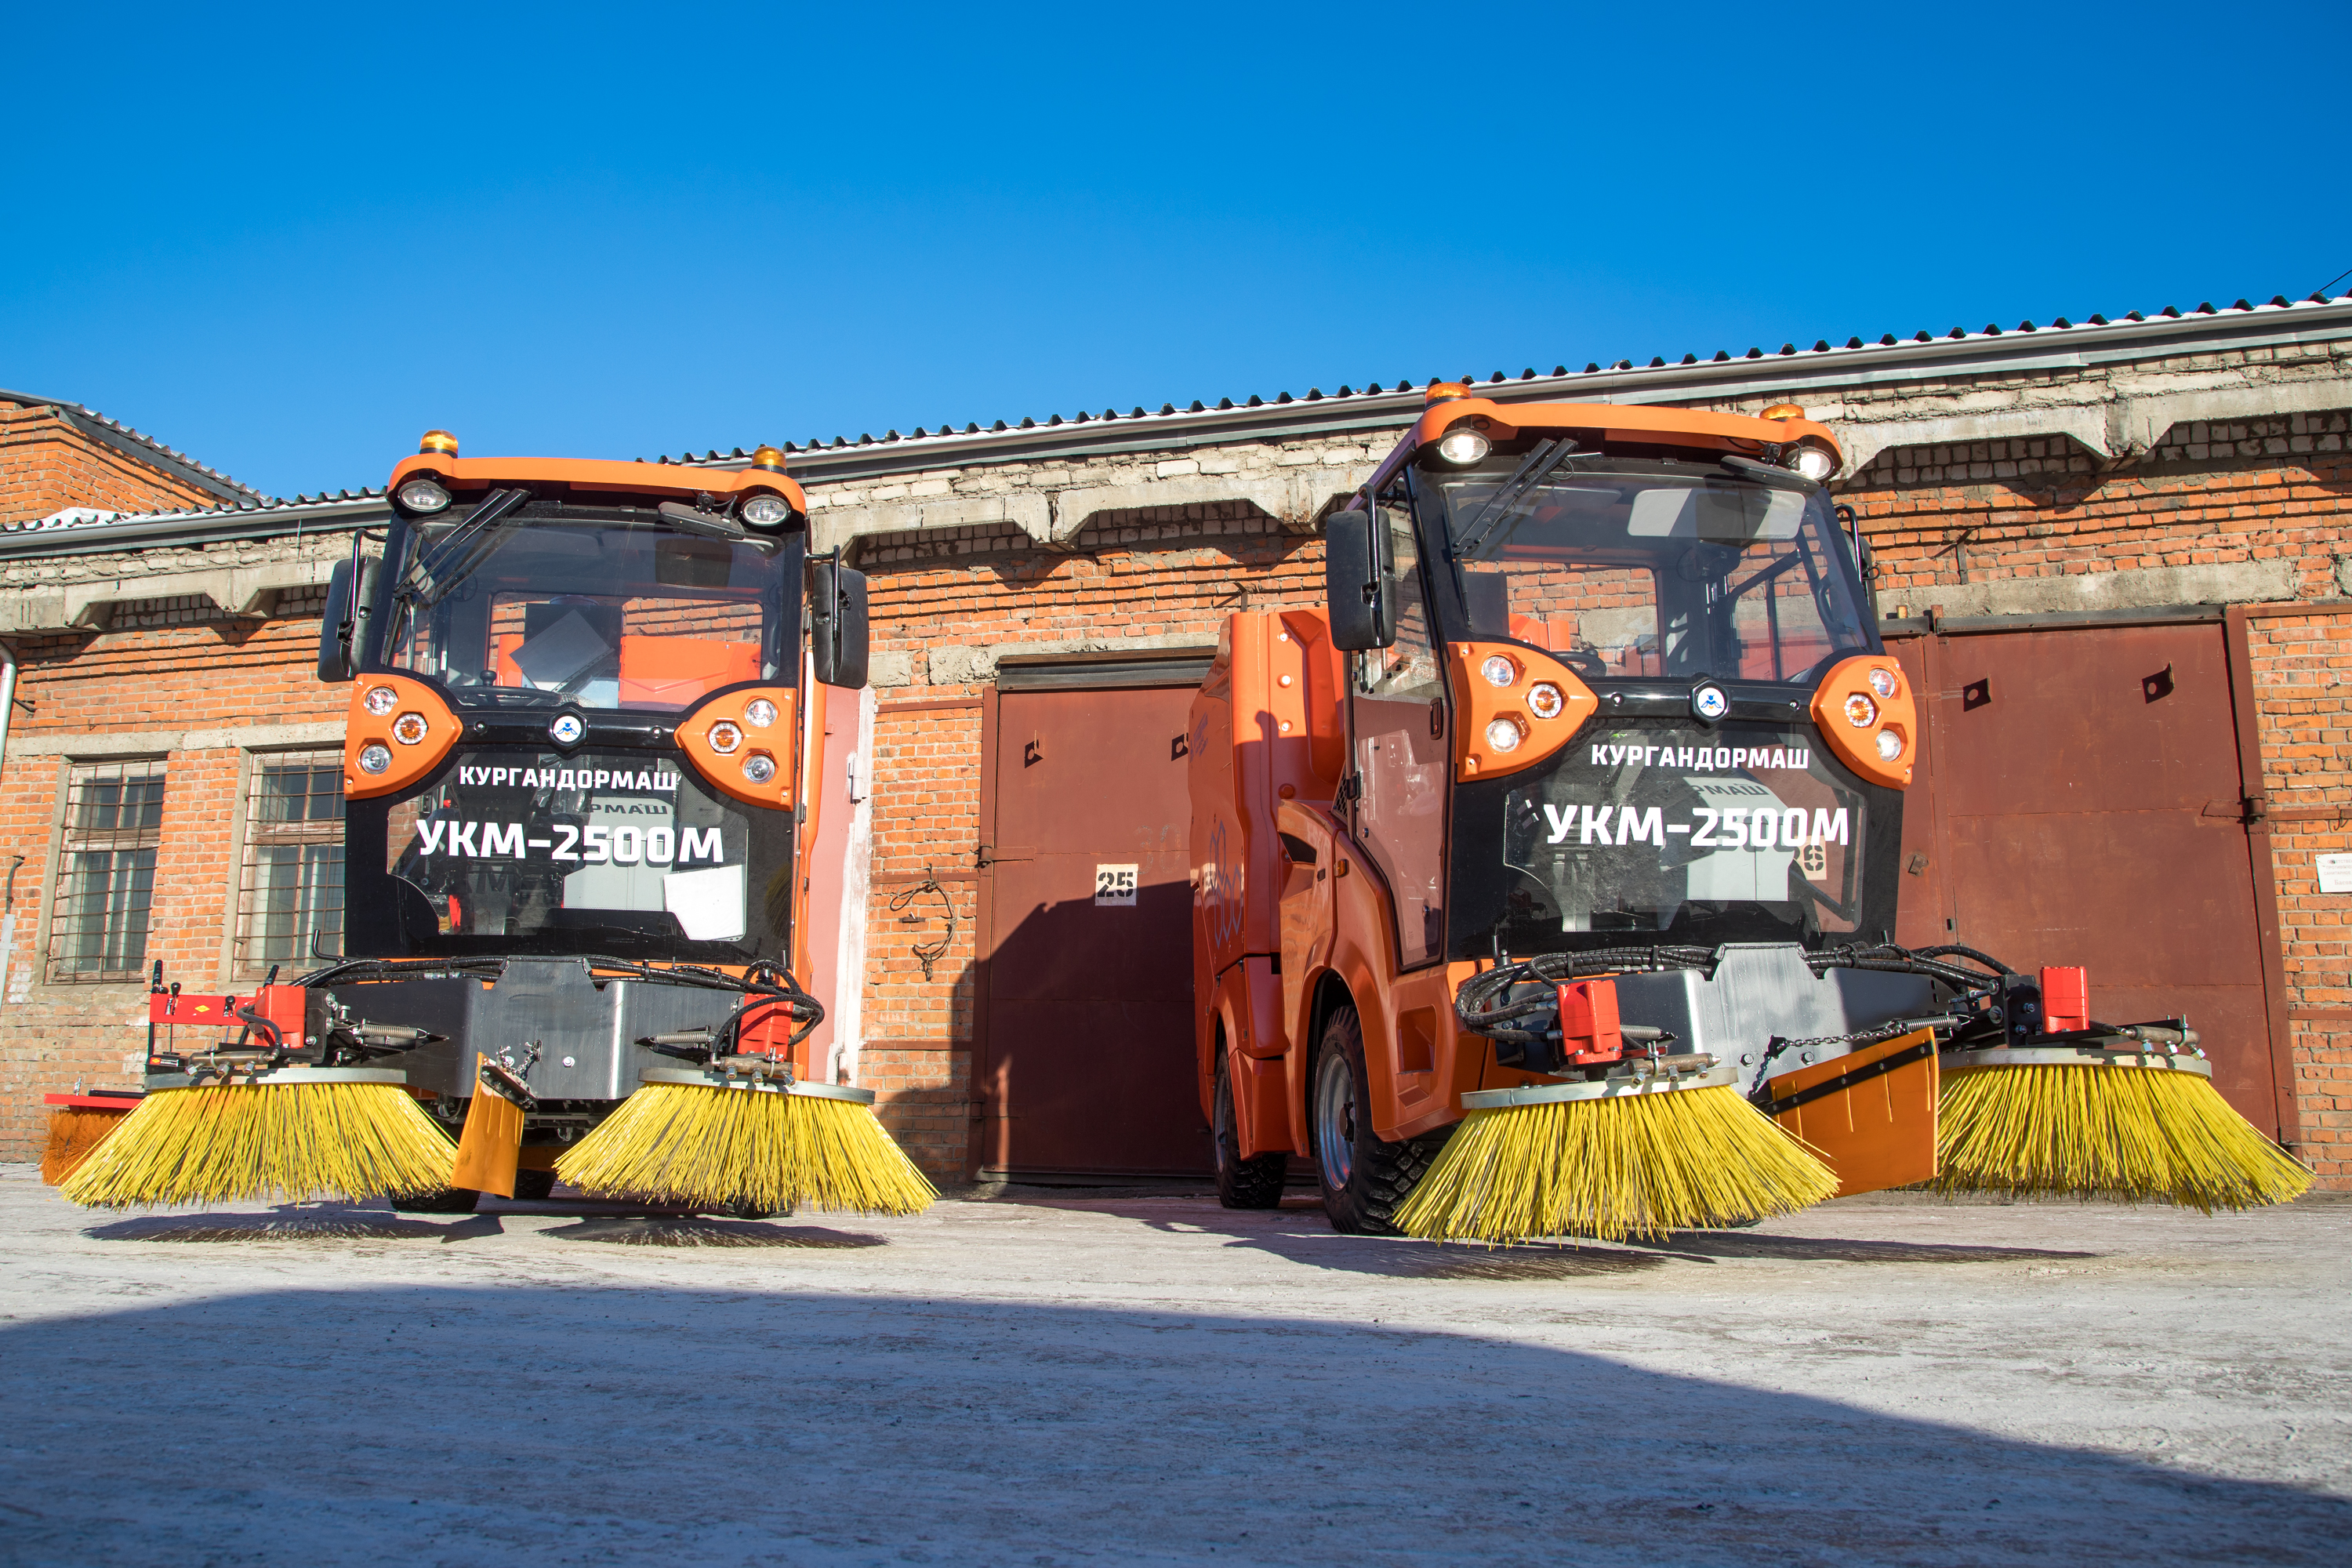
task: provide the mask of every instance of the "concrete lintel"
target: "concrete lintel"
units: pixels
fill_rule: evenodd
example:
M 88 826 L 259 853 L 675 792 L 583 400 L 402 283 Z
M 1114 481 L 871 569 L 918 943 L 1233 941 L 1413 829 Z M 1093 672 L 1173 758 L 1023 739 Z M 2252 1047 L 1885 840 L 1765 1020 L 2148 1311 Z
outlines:
M 2284 559 L 2221 564 L 2143 568 L 2073 574 L 2005 578 L 1965 584 L 1929 584 L 1882 590 L 1878 596 L 1882 615 L 1894 615 L 1899 606 L 1912 616 L 1923 616 L 1934 606 L 1948 616 L 1983 616 L 2146 609 L 2177 605 L 2288 602 L 2299 597 L 2300 563 Z
M 287 591 L 323 584 L 331 578 L 336 561 L 325 559 L 273 563 L 199 572 L 117 576 L 66 584 L 52 593 L 18 595 L 0 607 L 0 631 L 106 629 L 118 605 L 173 598 L 203 598 L 232 616 L 254 616 L 265 613 L 278 595 Z
M 1052 542 L 1057 548 L 1072 549 L 1079 534 L 1095 518 L 1110 513 L 1244 501 L 1293 533 L 1310 533 L 1333 497 L 1349 493 L 1363 481 L 1347 470 L 1304 469 L 1290 473 L 1250 477 L 1210 474 L 1165 478 L 1139 483 L 1067 489 L 1055 494 Z
M 1846 459 L 1846 476 L 1859 475 L 1881 453 L 1891 448 L 2051 437 L 2069 437 L 2103 459 L 2112 455 L 2107 409 L 2096 403 L 2065 405 L 2020 405 L 2000 409 L 1928 418 L 1834 422 L 1832 429 Z
M 890 504 L 813 508 L 810 520 L 814 548 L 821 552 L 851 545 L 866 537 L 956 528 L 1013 526 L 1041 545 L 1051 543 L 1051 507 L 1045 493 L 1016 491 L 999 496 L 946 498 Z
M 10 737 L 10 757 L 64 756 L 78 759 L 163 755 L 176 752 L 237 749 L 261 751 L 306 745 L 340 745 L 344 738 L 345 721 L 340 719 L 312 722 L 194 730 L 83 733 L 38 732 Z
M 2159 444 L 2175 426 L 2194 423 L 2242 423 L 2298 414 L 2330 412 L 2352 408 L 2352 385 L 2338 377 L 2250 383 L 2232 386 L 2131 396 L 2114 405 L 2109 418 L 2110 440 L 2116 452 L 2143 452 Z
M 1199 647 L 1202 639 L 1198 632 L 1144 637 L 1102 637 L 1045 641 L 971 646 L 948 645 L 932 647 L 928 653 L 929 684 L 935 686 L 983 685 L 995 680 L 999 660 L 1009 658 Z

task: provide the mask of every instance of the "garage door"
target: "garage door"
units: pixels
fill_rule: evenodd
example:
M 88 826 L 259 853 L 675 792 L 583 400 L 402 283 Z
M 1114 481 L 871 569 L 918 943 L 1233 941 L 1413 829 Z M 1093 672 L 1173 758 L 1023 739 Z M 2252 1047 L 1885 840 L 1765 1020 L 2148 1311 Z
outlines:
M 2212 620 L 2140 626 L 2039 626 L 2025 629 L 1965 629 L 1889 640 L 1928 704 L 1925 776 L 1907 795 L 1898 941 L 1910 947 L 1963 942 L 2027 971 L 2047 963 L 2087 966 L 2093 1016 L 2116 1023 L 2186 1015 L 2214 1062 L 2216 1086 L 2255 1125 L 2277 1136 L 2281 1107 L 2258 880 L 2268 879 L 2267 851 L 2248 830 L 2239 747 L 2224 625 Z
M 1188 658 L 1139 664 L 1005 668 L 997 699 L 984 831 L 981 1084 L 983 1171 L 1018 1176 L 1196 1175 L 1208 1169 L 1211 1147 L 1193 1089 L 1187 776 L 1183 748 L 1189 703 L 1207 660 Z

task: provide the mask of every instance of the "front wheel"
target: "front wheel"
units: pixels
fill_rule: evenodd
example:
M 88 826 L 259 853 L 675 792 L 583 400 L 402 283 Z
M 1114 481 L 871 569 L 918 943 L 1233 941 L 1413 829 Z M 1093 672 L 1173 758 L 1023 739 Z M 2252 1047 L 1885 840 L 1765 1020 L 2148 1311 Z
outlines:
M 1221 1205 L 1231 1210 L 1265 1210 L 1280 1207 L 1287 1170 L 1287 1155 L 1278 1151 L 1244 1158 L 1240 1156 L 1237 1116 L 1230 1075 L 1221 1060 L 1215 1083 L 1213 1142 L 1217 1191 Z
M 1346 1234 L 1396 1235 L 1393 1214 L 1426 1170 L 1444 1140 L 1443 1134 L 1392 1142 L 1381 1139 L 1372 1128 L 1360 1018 L 1352 1005 L 1336 1010 L 1326 1025 L 1319 1044 L 1312 1089 L 1311 1119 L 1318 1179 L 1327 1215 L 1334 1229 Z

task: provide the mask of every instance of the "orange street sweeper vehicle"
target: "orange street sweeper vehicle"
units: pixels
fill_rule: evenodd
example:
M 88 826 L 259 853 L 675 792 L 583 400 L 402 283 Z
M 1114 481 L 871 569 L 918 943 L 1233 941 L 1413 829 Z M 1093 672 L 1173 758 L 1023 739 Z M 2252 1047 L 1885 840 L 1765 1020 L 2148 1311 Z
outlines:
M 809 549 L 805 497 L 770 447 L 738 471 L 628 462 L 460 458 L 455 438 L 436 431 L 390 477 L 393 517 L 380 560 L 354 552 L 333 574 L 318 656 L 320 679 L 351 684 L 344 756 L 346 939 L 340 960 L 248 999 L 214 999 L 209 1020 L 167 991 L 154 1004 L 171 1038 L 150 1058 L 150 1091 L 207 1083 L 265 1086 L 289 1073 L 397 1080 L 460 1146 L 432 1190 L 394 1195 L 411 1208 L 462 1213 L 485 1191 L 546 1196 L 562 1157 L 575 1185 L 749 1213 L 785 1208 L 801 1197 L 892 1208 L 867 1187 L 828 1185 L 845 1160 L 912 1201 L 929 1190 L 873 1121 L 870 1092 L 835 1085 L 803 1043 L 823 1014 L 809 973 L 810 895 L 806 858 L 827 799 L 817 755 L 826 694 L 866 684 L 866 588 L 861 574 Z M 849 1112 L 862 1154 L 814 1146 L 740 1113 L 748 1106 L 808 1118 Z M 595 1158 L 588 1152 L 626 1100 L 631 1120 Z M 173 1197 L 231 1195 L 150 1177 Z M 152 1202 L 130 1176 L 100 1194 Z
M 1198 1085 L 1227 1206 L 1278 1204 L 1291 1156 L 1309 1158 L 1335 1227 L 1511 1239 L 1565 1229 L 1608 1235 L 1749 1218 L 1824 1197 L 1937 1177 L 1939 1073 L 2050 1062 L 2147 1065 L 2146 1078 L 2208 1071 L 2179 1020 L 2116 1032 L 2090 1020 L 2078 970 L 2021 976 L 1967 949 L 1893 947 L 1902 806 L 1922 732 L 1915 692 L 1880 641 L 1865 575 L 1823 488 L 1843 461 L 1831 432 L 1787 405 L 1755 417 L 1673 408 L 1493 402 L 1440 384 L 1422 417 L 1327 528 L 1327 605 L 1233 615 L 1190 718 Z M 1534 1124 L 1550 1128 L 1462 1150 L 1464 1120 Z

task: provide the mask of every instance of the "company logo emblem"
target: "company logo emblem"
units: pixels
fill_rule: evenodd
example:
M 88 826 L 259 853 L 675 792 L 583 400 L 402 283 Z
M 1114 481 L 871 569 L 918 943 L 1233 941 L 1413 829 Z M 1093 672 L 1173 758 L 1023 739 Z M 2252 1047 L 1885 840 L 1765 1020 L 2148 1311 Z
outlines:
M 1710 683 L 1701 685 L 1693 690 L 1690 699 L 1691 711 L 1701 721 L 1710 722 L 1721 720 L 1728 710 L 1728 698 L 1720 687 Z
M 549 735 L 559 746 L 569 746 L 576 744 L 583 738 L 585 731 L 584 722 L 578 715 L 567 712 L 559 715 L 551 721 L 549 726 Z

